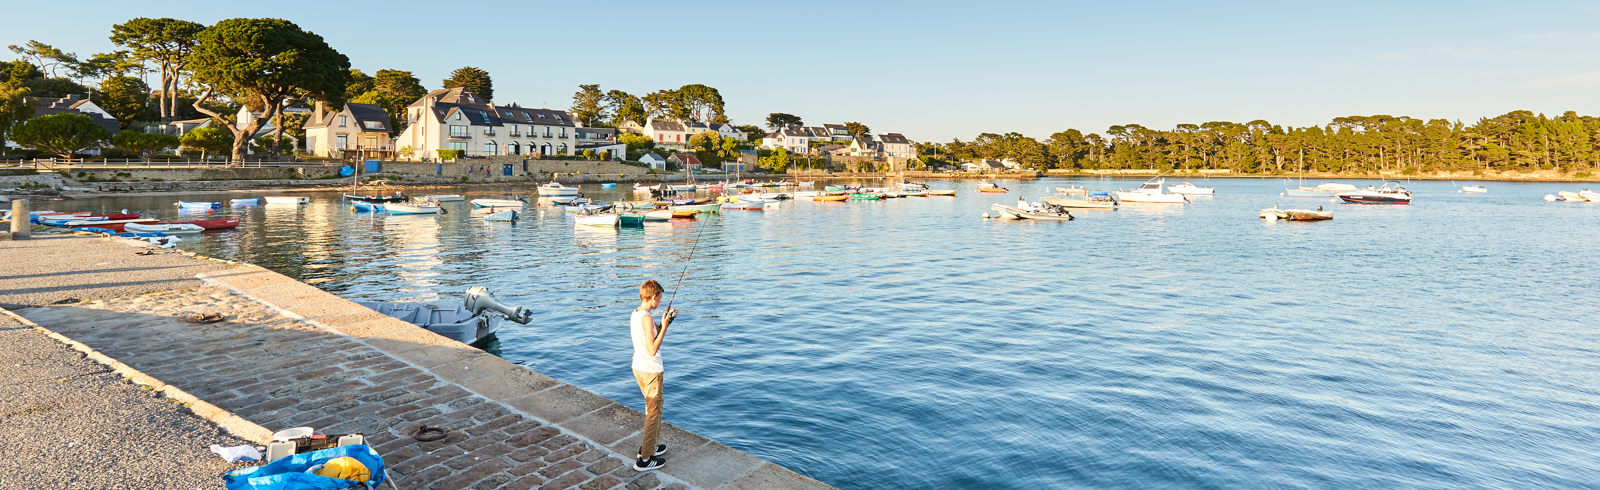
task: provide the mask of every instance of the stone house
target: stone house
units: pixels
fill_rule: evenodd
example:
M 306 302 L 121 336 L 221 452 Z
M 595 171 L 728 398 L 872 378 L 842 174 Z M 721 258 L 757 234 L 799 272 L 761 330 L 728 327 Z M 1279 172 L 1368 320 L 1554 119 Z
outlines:
M 408 106 L 406 116 L 409 126 L 394 143 L 399 152 L 410 150 L 413 159 L 430 160 L 437 158 L 437 149 L 462 150 L 466 156 L 520 155 L 537 156 L 575 155 L 576 123 L 566 111 L 524 108 L 518 105 L 502 106 L 480 97 L 461 87 L 433 91 Z

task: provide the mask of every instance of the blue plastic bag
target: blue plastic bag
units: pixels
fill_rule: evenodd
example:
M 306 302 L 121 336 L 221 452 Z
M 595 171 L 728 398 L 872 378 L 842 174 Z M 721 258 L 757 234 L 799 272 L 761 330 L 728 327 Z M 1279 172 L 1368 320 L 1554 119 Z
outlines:
M 384 463 L 377 453 L 366 445 L 350 445 L 311 452 L 282 458 L 259 467 L 249 468 L 228 472 L 223 478 L 227 490 L 337 490 L 365 484 L 375 489 L 384 480 Z M 325 477 L 304 472 L 312 467 L 333 459 L 346 456 L 356 459 L 370 470 L 372 480 L 363 482 Z

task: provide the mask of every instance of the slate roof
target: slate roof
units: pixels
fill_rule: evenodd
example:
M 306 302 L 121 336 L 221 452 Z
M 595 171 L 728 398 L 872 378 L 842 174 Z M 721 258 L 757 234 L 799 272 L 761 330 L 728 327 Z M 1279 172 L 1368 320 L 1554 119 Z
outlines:
M 323 120 L 318 121 L 313 118 L 307 120 L 304 127 L 308 129 L 332 126 L 337 116 L 347 111 L 353 119 L 354 127 L 361 132 L 373 132 L 392 133 L 389 116 L 386 110 L 376 104 L 345 103 L 345 111 L 333 112 L 325 112 Z
M 677 121 L 657 120 L 649 120 L 649 126 L 655 131 L 675 131 L 682 132 L 686 131 L 683 123 Z
M 85 115 L 89 117 L 97 124 L 108 130 L 112 135 L 121 131 L 117 119 L 95 112 L 86 112 L 79 109 L 80 106 L 87 104 L 88 100 L 79 99 L 75 97 L 65 98 L 31 97 L 25 97 L 24 102 L 34 105 L 34 117 L 66 113 L 72 113 Z
M 674 154 L 672 158 L 679 161 L 684 164 L 700 165 L 701 161 L 693 154 L 689 153 L 680 153 L 678 154 Z
M 848 129 L 844 125 L 840 124 L 824 124 L 822 127 L 830 131 L 830 134 L 837 135 L 848 135 Z
M 885 143 L 890 144 L 909 144 L 910 140 L 899 133 L 888 133 L 886 134 L 879 135 L 879 139 Z

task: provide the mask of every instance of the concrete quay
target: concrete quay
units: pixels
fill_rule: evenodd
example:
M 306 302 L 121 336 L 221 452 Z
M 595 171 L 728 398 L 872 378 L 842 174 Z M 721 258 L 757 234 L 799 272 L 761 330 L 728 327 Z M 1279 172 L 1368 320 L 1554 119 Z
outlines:
M 665 469 L 639 474 L 630 465 L 638 444 L 642 415 L 628 407 L 489 354 L 375 312 L 272 271 L 251 265 L 227 264 L 172 253 L 138 258 L 172 260 L 203 268 L 195 279 L 150 287 L 133 295 L 58 304 L 44 302 L 63 295 L 85 300 L 69 292 L 41 291 L 42 297 L 3 299 L 21 316 L 133 368 L 167 391 L 195 396 L 195 413 L 212 420 L 241 419 L 229 427 L 234 436 L 260 443 L 272 430 L 309 425 L 327 433 L 361 432 L 383 456 L 400 488 L 456 489 L 465 488 L 674 488 L 736 489 L 757 488 L 831 488 L 818 481 L 676 427 L 665 425 L 661 439 L 670 446 Z M 134 254 L 124 240 L 74 237 L 72 248 L 92 240 L 106 257 Z M 411 438 L 421 424 L 450 430 L 441 441 L 420 442 Z M 225 321 L 193 325 L 182 318 L 192 313 L 222 313 Z M 46 246 L 25 262 L 52 263 Z M 8 275 L 0 275 L 0 291 L 20 286 Z M 123 279 L 141 276 L 141 268 L 123 270 Z M 98 277 L 91 271 L 80 271 L 81 277 Z M 75 284 L 77 288 L 96 288 L 96 284 Z

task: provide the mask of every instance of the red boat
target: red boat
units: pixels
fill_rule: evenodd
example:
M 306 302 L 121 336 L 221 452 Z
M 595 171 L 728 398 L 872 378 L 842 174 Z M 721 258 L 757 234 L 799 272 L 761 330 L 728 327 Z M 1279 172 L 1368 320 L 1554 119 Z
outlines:
M 215 220 L 170 221 L 151 223 L 154 224 L 191 224 L 200 226 L 206 230 L 210 230 L 236 228 L 241 221 L 238 219 L 217 219 Z

